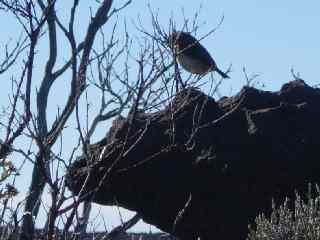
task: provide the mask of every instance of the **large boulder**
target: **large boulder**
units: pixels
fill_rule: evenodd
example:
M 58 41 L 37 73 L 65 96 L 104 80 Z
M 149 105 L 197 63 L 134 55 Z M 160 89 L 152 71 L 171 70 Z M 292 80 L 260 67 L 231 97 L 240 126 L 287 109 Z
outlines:
M 194 239 L 199 236 L 202 240 L 209 239 L 245 239 L 249 224 L 254 222 L 254 218 L 260 213 L 271 214 L 272 198 L 277 205 L 287 197 L 293 197 L 294 191 L 305 192 L 309 182 L 319 182 L 320 178 L 320 90 L 306 85 L 301 79 L 286 84 L 277 92 L 269 92 L 246 87 L 233 97 L 221 99 L 217 102 L 197 89 L 192 88 L 181 91 L 164 110 L 153 113 L 144 113 L 140 111 L 132 111 L 127 118 L 120 117 L 114 121 L 112 126 L 104 139 L 90 146 L 86 155 L 79 157 L 71 167 L 67 175 L 67 184 L 75 194 L 79 194 L 85 199 L 104 205 L 118 205 L 140 213 L 144 221 L 157 227 L 182 239 Z

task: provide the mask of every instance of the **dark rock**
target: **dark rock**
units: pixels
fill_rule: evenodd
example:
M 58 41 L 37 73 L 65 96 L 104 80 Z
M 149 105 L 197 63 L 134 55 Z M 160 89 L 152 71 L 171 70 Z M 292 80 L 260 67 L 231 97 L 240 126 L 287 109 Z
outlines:
M 67 176 L 67 184 L 74 193 L 79 194 L 80 189 L 83 197 L 104 205 L 112 205 L 117 204 L 128 209 L 139 212 L 145 221 L 182 239 L 194 239 L 199 236 L 203 239 L 245 239 L 249 224 L 254 222 L 254 218 L 260 213 L 270 214 L 272 198 L 278 203 L 282 202 L 286 196 L 293 197 L 295 189 L 304 193 L 308 182 L 320 182 L 320 162 L 319 158 L 320 138 L 320 91 L 307 85 L 301 80 L 285 84 L 279 92 L 268 92 L 246 87 L 234 97 L 224 98 L 217 102 L 196 89 L 187 89 L 178 94 L 171 104 L 164 110 L 150 114 L 139 112 L 115 120 L 105 139 L 89 147 L 89 160 L 82 156 L 71 166 Z

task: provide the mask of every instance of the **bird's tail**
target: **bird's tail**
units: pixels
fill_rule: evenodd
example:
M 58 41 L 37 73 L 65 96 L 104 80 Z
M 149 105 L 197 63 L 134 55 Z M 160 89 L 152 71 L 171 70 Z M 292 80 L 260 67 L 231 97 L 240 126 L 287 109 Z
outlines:
M 223 78 L 231 78 L 229 76 L 218 68 L 215 69 L 218 74 Z

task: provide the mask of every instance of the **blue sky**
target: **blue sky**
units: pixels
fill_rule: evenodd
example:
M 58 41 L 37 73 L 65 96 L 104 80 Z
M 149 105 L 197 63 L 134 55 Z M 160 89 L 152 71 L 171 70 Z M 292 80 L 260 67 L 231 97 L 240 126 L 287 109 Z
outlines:
M 150 2 L 151 8 L 158 11 L 160 24 L 167 28 L 169 17 L 173 17 L 178 26 L 182 24 L 182 8 L 187 16 L 192 17 L 202 4 L 199 21 L 207 23 L 197 32 L 201 37 L 217 25 L 223 15 L 224 17 L 223 24 L 215 33 L 202 41 L 221 69 L 225 69 L 232 63 L 231 79 L 227 79 L 221 87 L 224 94 L 236 93 L 246 82 L 241 68 L 246 67 L 248 74 L 259 74 L 258 80 L 265 85 L 265 90 L 277 90 L 286 82 L 293 79 L 290 72 L 292 67 L 309 85 L 320 84 L 319 74 L 320 66 L 320 33 L 319 29 L 320 17 L 319 11 L 320 7 L 320 0 L 314 0 L 305 1 L 273 0 L 264 1 L 252 0 L 235 1 L 231 0 L 216 1 L 212 0 L 195 1 L 177 0 L 133 0 L 132 4 L 118 14 L 119 23 L 126 17 L 128 24 L 128 31 L 134 36 L 138 34 L 130 22 L 136 20 L 139 14 L 146 29 L 151 29 L 151 23 L 147 6 Z M 1 47 L 10 38 L 14 38 L 20 30 L 13 19 L 2 13 L 0 19 L 2 26 L 2 37 L 0 41 Z M 80 8 L 77 24 L 75 28 L 77 32 L 77 38 L 81 39 L 86 29 L 82 23 L 88 19 L 89 13 L 89 6 L 96 6 L 95 1 L 80 1 L 80 5 L 87 4 Z M 51 96 L 54 100 L 49 103 L 52 108 L 63 103 L 66 96 L 65 85 L 66 78 L 57 84 Z M 41 79 L 44 64 L 47 54 L 45 40 L 38 50 L 35 68 L 35 79 Z M 7 103 L 11 85 L 8 79 L 11 74 L 0 76 L 2 87 L 2 93 L 0 97 L 0 103 Z M 101 207 L 102 211 L 109 225 L 115 225 L 120 220 L 117 210 Z M 23 171 L 23 180 L 18 181 L 19 190 L 23 193 L 27 191 L 30 166 Z M 60 1 L 57 10 L 59 15 L 63 17 L 68 12 L 70 1 Z M 68 47 L 60 40 L 59 45 L 60 61 L 65 60 L 64 52 L 68 52 Z M 138 231 L 149 231 L 150 227 L 145 224 L 141 223 L 133 230 Z M 66 135 L 66 142 L 71 142 L 76 136 Z M 104 28 L 106 32 L 111 24 L 107 24 Z M 96 206 L 93 215 L 99 211 Z M 121 1 L 115 1 L 115 6 Z M 0 59 L 4 56 L 0 53 Z
M 318 11 L 320 8 L 320 1 L 312 0 L 306 2 L 302 1 L 290 1 L 286 0 L 280 1 L 273 0 L 267 1 L 248 0 L 240 1 L 234 1 L 230 0 L 218 1 L 207 0 L 202 2 L 203 8 L 199 18 L 207 23 L 198 34 L 203 35 L 216 25 L 222 15 L 226 16 L 223 24 L 215 34 L 203 40 L 203 43 L 214 57 L 219 65 L 224 69 L 232 62 L 233 68 L 233 72 L 229 81 L 234 90 L 240 88 L 243 84 L 243 80 L 242 67 L 245 66 L 249 73 L 256 73 L 260 74 L 260 80 L 265 84 L 268 89 L 277 89 L 285 82 L 291 79 L 290 70 L 292 66 L 296 71 L 300 72 L 301 76 L 307 83 L 312 84 L 317 82 L 317 72 L 320 66 L 320 62 L 318 58 L 320 51 L 320 34 L 317 30 L 320 17 Z M 175 15 L 177 23 L 181 19 L 180 10 L 183 7 L 187 15 L 193 16 L 195 10 L 199 8 L 200 1 L 188 1 L 176 0 L 168 1 L 155 1 L 151 2 L 154 8 L 159 8 L 165 22 L 171 11 L 178 14 Z M 143 8 L 143 1 L 139 1 L 140 8 Z

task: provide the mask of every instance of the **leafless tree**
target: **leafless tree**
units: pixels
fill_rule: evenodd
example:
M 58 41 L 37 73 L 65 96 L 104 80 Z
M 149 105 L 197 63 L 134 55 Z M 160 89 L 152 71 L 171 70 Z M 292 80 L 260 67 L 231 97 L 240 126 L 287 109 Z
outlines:
M 1 224 L 5 222 L 4 215 L 10 211 L 10 224 L 14 226 L 10 234 L 2 234 L 2 239 L 10 239 L 20 230 L 19 239 L 33 239 L 35 232 L 35 221 L 41 205 L 41 196 L 46 186 L 50 189 L 51 201 L 48 208 L 44 236 L 48 239 L 56 239 L 59 222 L 63 222 L 63 229 L 58 236 L 62 239 L 68 238 L 71 227 L 77 233 L 74 237 L 79 238 L 85 232 L 91 207 L 89 202 L 85 202 L 81 214 L 78 208 L 81 201 L 77 196 L 72 196 L 65 188 L 64 173 L 80 151 L 90 160 L 89 145 L 99 125 L 118 116 L 123 112 L 129 110 L 133 121 L 137 111 L 151 112 L 161 108 L 173 98 L 176 92 L 175 85 L 178 71 L 171 71 L 175 65 L 168 46 L 168 33 L 177 26 L 172 21 L 166 29 L 160 26 L 156 13 L 150 10 L 153 28 L 147 31 L 139 20 L 136 27 L 142 36 L 138 41 L 139 52 L 133 56 L 132 51 L 133 40 L 129 38 L 126 25 L 121 34 L 122 39 L 116 34 L 120 26 L 115 17 L 120 11 L 130 5 L 131 0 L 126 1 L 120 6 L 114 6 L 113 0 L 94 1 L 89 22 L 80 24 L 87 28 L 82 40 L 78 39 L 76 21 L 79 17 L 77 13 L 83 3 L 78 0 L 72 0 L 67 21 L 62 19 L 57 12 L 60 0 L 0 0 L 0 10 L 15 18 L 23 32 L 13 47 L 6 45 L 4 58 L 0 64 L 0 76 L 11 75 L 12 92 L 1 120 L 1 126 L 4 133 L 0 145 L 0 157 L 8 175 L 18 171 L 25 161 L 33 164 L 31 183 L 24 203 L 20 203 L 14 210 L 5 204 L 2 211 Z M 49 101 L 54 101 L 51 97 L 53 92 L 60 91 L 53 87 L 64 78 L 65 83 L 64 91 L 69 92 L 64 105 L 56 110 L 49 107 Z M 66 156 L 63 144 L 65 132 L 69 125 L 74 126 L 78 137 L 73 150 Z M 132 219 L 111 231 L 105 238 L 110 238 L 132 226 L 141 218 L 136 214 Z M 191 22 L 186 18 L 182 27 L 194 32 L 198 31 L 197 16 Z M 35 67 L 40 55 L 47 56 L 42 74 L 35 74 Z M 23 159 L 18 170 L 7 160 L 11 152 Z M 200 85 L 199 79 L 189 75 L 187 82 L 191 87 Z M 68 45 L 69 52 L 59 51 L 59 40 Z M 8 184 L 6 195 L 11 197 L 17 190 L 10 189 Z M 15 144 L 19 137 L 26 143 L 22 146 Z M 48 116 L 55 111 L 54 121 Z M 45 44 L 48 48 L 42 49 L 39 44 Z M 22 217 L 18 214 L 24 206 Z M 205 37 L 214 32 L 216 28 L 204 36 Z M 107 22 L 113 23 L 104 28 Z M 93 105 L 90 101 L 95 97 Z M 15 71 L 9 71 L 15 66 Z

